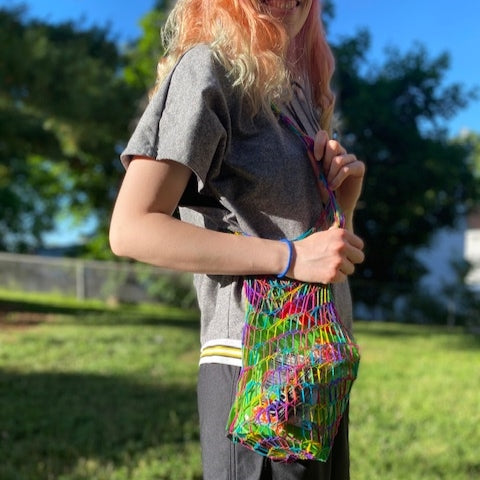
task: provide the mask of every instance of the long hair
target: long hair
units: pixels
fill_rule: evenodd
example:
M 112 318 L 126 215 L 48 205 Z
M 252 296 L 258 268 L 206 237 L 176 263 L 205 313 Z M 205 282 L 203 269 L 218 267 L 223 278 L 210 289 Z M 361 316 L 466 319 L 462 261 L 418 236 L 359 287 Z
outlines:
M 264 110 L 269 112 L 271 103 L 287 98 L 291 93 L 291 81 L 293 75 L 300 75 L 311 89 L 314 103 L 319 112 L 321 127 L 330 131 L 334 104 L 334 96 L 330 87 L 330 83 L 334 68 L 333 56 L 326 40 L 321 18 L 320 0 L 312 0 L 312 6 L 304 26 L 291 45 L 282 24 L 262 9 L 259 0 L 178 0 L 167 20 L 162 35 L 166 54 L 158 63 L 156 88 L 169 73 L 180 56 L 195 45 L 202 43 L 210 45 L 216 57 L 226 69 L 234 85 L 242 88 L 256 111 Z

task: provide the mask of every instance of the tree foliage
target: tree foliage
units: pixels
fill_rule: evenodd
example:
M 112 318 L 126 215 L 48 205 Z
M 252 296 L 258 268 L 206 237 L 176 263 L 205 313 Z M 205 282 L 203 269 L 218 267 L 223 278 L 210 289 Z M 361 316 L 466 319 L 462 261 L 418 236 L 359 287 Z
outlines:
M 480 132 L 466 131 L 462 132 L 458 139 L 455 139 L 457 143 L 468 146 L 470 154 L 467 159 L 467 163 L 472 171 L 475 178 L 480 182 Z
M 108 254 L 106 235 L 111 209 L 122 173 L 117 156 L 131 130 L 131 125 L 155 79 L 155 67 L 162 50 L 160 30 L 171 2 L 158 0 L 154 9 L 142 19 L 143 36 L 122 50 L 105 29 L 96 28 L 82 29 L 73 23 L 52 24 L 28 19 L 22 9 L 0 9 L 0 154 L 2 158 L 0 170 L 0 249 L 26 251 L 41 242 L 42 234 L 53 228 L 57 214 L 63 210 L 82 218 L 93 215 L 100 221 L 88 247 L 97 258 Z M 357 232 L 367 241 L 367 260 L 358 268 L 353 284 L 357 297 L 370 304 L 391 302 L 399 284 L 412 289 L 425 270 L 415 257 L 416 248 L 427 245 L 435 231 L 442 227 L 453 225 L 460 211 L 477 202 L 479 177 L 475 176 L 472 149 L 479 146 L 471 138 L 450 140 L 444 127 L 446 121 L 467 104 L 472 95 L 459 85 L 444 85 L 449 65 L 448 54 L 431 58 L 424 47 L 415 44 L 406 54 L 391 48 L 382 65 L 374 67 L 368 62 L 369 34 L 360 32 L 333 45 L 337 61 L 336 86 L 342 143 L 367 163 L 367 173 L 364 194 L 355 220 Z M 328 1 L 324 13 L 326 23 L 334 16 L 334 4 Z
M 12 10 L 0 9 L 0 119 L 2 164 L 0 170 L 0 200 L 2 207 L 0 218 L 0 248 L 12 251 L 25 251 L 41 243 L 42 234 L 53 228 L 57 214 L 63 210 L 83 218 L 95 211 L 101 226 L 109 213 L 118 181 L 119 163 L 112 160 L 118 156 L 118 146 L 127 133 L 127 126 L 131 118 L 139 91 L 125 83 L 122 73 L 124 61 L 115 42 L 110 39 L 106 30 L 98 28 L 82 29 L 70 22 L 54 25 L 27 19 L 25 10 L 17 8 Z
M 145 91 L 149 91 L 155 83 L 156 70 L 155 67 L 159 59 L 164 54 L 161 36 L 161 29 L 166 19 L 169 2 L 166 0 L 157 0 L 155 8 L 146 14 L 141 20 L 142 35 L 134 44 L 130 45 L 126 53 L 128 60 L 125 70 L 125 77 L 128 83 L 137 87 Z
M 369 44 L 369 34 L 362 32 L 355 37 L 343 40 L 335 49 L 337 64 L 336 82 L 339 100 L 343 143 L 360 158 L 364 160 L 367 166 L 365 189 L 355 223 L 358 234 L 366 240 L 366 262 L 359 267 L 353 285 L 358 297 L 370 304 L 377 304 L 380 300 L 389 305 L 402 288 L 411 292 L 426 268 L 414 257 L 417 247 L 426 245 L 438 229 L 453 225 L 464 208 L 478 199 L 479 193 L 469 158 L 468 146 L 465 142 L 449 140 L 446 129 L 441 126 L 467 103 L 472 94 L 456 84 L 444 86 L 444 78 L 450 64 L 447 53 L 431 59 L 424 47 L 415 44 L 405 55 L 394 49 L 389 50 L 383 66 L 369 69 L 366 60 Z

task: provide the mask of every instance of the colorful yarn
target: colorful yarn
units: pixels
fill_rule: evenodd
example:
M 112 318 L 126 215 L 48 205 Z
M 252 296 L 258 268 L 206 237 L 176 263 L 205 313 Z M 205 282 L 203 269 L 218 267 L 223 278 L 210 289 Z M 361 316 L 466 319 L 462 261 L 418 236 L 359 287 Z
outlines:
M 273 104 L 272 109 L 274 113 L 285 126 L 302 140 L 307 150 L 309 159 L 317 181 L 318 188 L 320 192 L 326 192 L 328 195 L 328 201 L 324 206 L 323 215 L 319 220 L 317 226 L 322 225 L 329 219 L 333 223 L 344 229 L 345 225 L 345 217 L 339 206 L 334 193 L 330 188 L 323 172 L 319 167 L 319 163 L 314 156 L 314 140 L 304 132 L 299 129 L 289 117 L 282 112 L 280 110 L 277 106 Z
M 238 383 L 236 399 L 231 411 L 228 426 L 228 433 L 232 439 L 261 454 L 277 460 L 287 461 L 313 459 L 326 461 L 328 457 L 343 414 L 348 403 L 350 390 L 357 375 L 359 360 L 358 348 L 341 322 L 333 302 L 331 288 L 328 286 L 267 278 L 252 278 L 245 279 L 244 288 L 247 299 L 246 323 L 242 340 L 242 369 Z
M 327 461 L 343 414 L 347 406 L 352 385 L 357 376 L 360 357 L 359 350 L 350 333 L 341 321 L 336 310 L 330 285 L 311 284 L 270 276 L 266 277 L 247 277 L 244 281 L 244 291 L 246 298 L 246 318 L 242 341 L 242 368 L 237 387 L 236 397 L 230 413 L 227 429 L 230 438 L 263 455 L 278 461 L 313 460 Z M 343 227 L 344 218 L 330 189 L 322 174 L 316 176 L 329 193 L 329 200 L 324 209 L 326 213 L 320 220 L 319 227 L 326 228 L 333 223 Z M 275 112 L 286 126 L 302 138 L 309 151 L 313 152 L 313 140 L 298 130 L 290 119 L 274 108 Z M 314 163 L 313 155 L 309 155 Z

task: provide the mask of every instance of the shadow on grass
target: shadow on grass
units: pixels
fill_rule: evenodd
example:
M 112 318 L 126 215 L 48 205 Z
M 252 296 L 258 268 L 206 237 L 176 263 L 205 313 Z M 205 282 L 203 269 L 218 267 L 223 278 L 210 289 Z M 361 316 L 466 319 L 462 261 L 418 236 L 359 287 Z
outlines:
M 19 301 L 15 300 L 0 300 L 0 312 L 13 312 L 18 311 L 29 312 L 44 313 L 67 314 L 72 314 L 90 312 L 104 312 L 105 308 L 86 305 L 85 306 L 79 305 L 74 305 L 70 306 L 66 305 L 56 305 L 40 303 L 32 301 L 24 300 Z
M 0 325 L 21 326 L 31 326 L 42 323 L 53 316 L 71 317 L 63 319 L 63 323 L 78 323 L 96 325 L 159 325 L 172 326 L 195 329 L 199 329 L 199 313 L 195 310 L 185 310 L 173 307 L 167 307 L 159 305 L 155 313 L 149 313 L 128 305 L 111 308 L 104 307 L 56 305 L 25 301 L 10 301 L 0 300 Z
M 196 393 L 194 387 L 171 385 L 148 385 L 136 383 L 121 377 L 77 374 L 45 373 L 18 374 L 0 371 L 0 478 L 36 479 L 55 478 L 70 471 L 80 459 L 93 458 L 99 461 L 119 465 L 136 458 L 146 450 L 170 444 L 174 446 L 184 442 L 198 440 L 198 422 L 196 408 Z

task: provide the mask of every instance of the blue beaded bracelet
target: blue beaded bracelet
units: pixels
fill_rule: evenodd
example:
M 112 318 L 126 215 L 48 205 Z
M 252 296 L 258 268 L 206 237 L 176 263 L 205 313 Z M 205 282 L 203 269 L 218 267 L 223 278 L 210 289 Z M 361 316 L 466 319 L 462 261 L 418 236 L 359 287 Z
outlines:
M 284 270 L 276 276 L 280 279 L 284 278 L 290 268 L 293 256 L 293 244 L 290 240 L 286 239 L 281 239 L 280 241 L 284 243 L 288 246 L 289 252 L 289 254 L 287 264 Z

